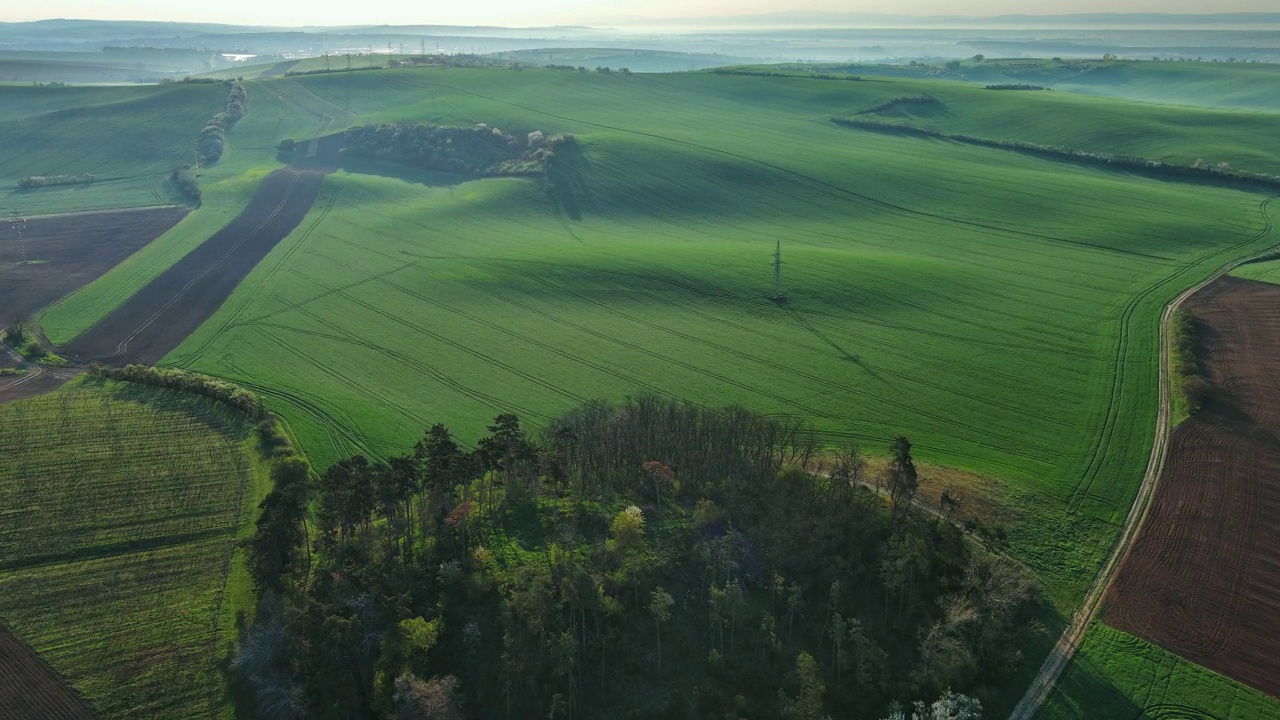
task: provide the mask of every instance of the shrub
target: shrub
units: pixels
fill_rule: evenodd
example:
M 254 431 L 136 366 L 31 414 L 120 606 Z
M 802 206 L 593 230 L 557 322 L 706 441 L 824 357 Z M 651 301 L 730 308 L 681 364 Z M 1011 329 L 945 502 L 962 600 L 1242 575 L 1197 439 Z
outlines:
M 169 180 L 174 190 L 180 197 L 184 198 L 198 206 L 201 204 L 202 192 L 194 175 L 188 165 L 172 169 Z

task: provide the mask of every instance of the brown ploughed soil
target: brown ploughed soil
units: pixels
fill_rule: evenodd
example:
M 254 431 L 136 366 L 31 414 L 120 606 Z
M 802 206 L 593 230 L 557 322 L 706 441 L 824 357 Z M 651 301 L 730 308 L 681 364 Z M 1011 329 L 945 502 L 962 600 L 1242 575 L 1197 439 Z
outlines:
M 35 311 L 94 280 L 169 229 L 187 214 L 187 208 L 160 208 L 73 214 L 39 218 L 0 218 L 0 322 L 5 323 L 27 318 Z
M 96 716 L 75 691 L 32 650 L 0 622 L 0 720 L 92 720 Z
M 1106 597 L 1104 619 L 1109 625 L 1150 641 L 1185 658 L 1280 698 L 1280 286 L 1223 276 L 1188 300 L 1184 307 L 1208 328 L 1203 339 L 1205 364 L 1214 395 L 1204 408 L 1178 427 L 1170 439 L 1168 459 L 1153 498 L 1149 516 Z
M 285 168 L 268 175 L 246 209 L 241 214 L 99 322 L 66 345 L 65 352 L 81 358 L 112 363 L 155 363 L 176 347 L 218 309 L 245 276 L 304 218 L 318 196 L 324 175 L 323 171 Z

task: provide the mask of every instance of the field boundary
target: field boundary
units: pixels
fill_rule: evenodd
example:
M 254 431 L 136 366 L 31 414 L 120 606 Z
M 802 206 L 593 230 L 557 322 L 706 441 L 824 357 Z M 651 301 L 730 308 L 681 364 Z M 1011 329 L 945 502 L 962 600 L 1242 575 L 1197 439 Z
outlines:
M 1268 257 L 1280 250 L 1280 244 L 1227 263 L 1203 280 L 1179 294 L 1163 308 L 1159 328 L 1159 400 L 1155 437 L 1149 461 L 1136 497 L 1116 542 L 1106 562 L 1099 571 L 1083 602 L 1060 637 L 1026 692 L 1009 716 L 1009 720 L 1032 720 L 1056 687 L 1058 679 L 1071 661 L 1093 623 L 1116 573 L 1149 515 L 1152 497 L 1158 486 L 1168 452 L 1168 442 L 1172 428 L 1171 423 L 1172 389 L 1169 376 L 1171 329 L 1173 315 L 1187 299 L 1239 266 Z M 1260 206 L 1264 227 L 1259 237 L 1270 235 L 1275 229 L 1269 213 L 1274 197 L 1263 201 Z

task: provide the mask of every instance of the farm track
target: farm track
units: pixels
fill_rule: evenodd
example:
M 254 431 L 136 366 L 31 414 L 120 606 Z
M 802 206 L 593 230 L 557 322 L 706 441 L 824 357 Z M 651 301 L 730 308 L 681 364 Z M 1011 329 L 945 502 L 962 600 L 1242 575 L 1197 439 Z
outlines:
M 1206 369 L 1214 395 L 1202 410 L 1180 425 L 1172 436 L 1160 494 L 1151 502 L 1151 521 L 1136 540 L 1105 600 L 1106 623 L 1279 698 L 1280 678 L 1274 671 L 1280 661 L 1280 492 L 1280 314 L 1280 286 L 1225 276 L 1190 299 L 1186 307 L 1208 330 Z
M 66 346 L 67 352 L 77 357 L 119 364 L 158 362 L 217 311 L 244 277 L 286 236 L 302 221 L 318 197 L 325 173 L 321 170 L 288 167 L 269 174 L 245 210 L 231 222 Z
M 1159 323 L 1159 400 L 1155 436 L 1147 468 L 1119 536 L 1106 562 L 1099 571 L 1081 606 L 1075 613 L 1024 695 L 1009 716 L 1009 720 L 1032 720 L 1048 698 L 1079 647 L 1101 608 L 1103 599 L 1110 587 L 1122 562 L 1126 559 L 1151 510 L 1153 494 L 1160 480 L 1168 454 L 1168 444 L 1171 431 L 1171 383 L 1169 377 L 1170 349 L 1170 329 L 1174 313 L 1189 299 L 1240 265 L 1273 254 L 1275 247 L 1225 264 L 1209 277 L 1178 295 L 1164 307 Z M 1275 228 L 1269 214 L 1274 197 L 1260 203 L 1263 229 L 1245 241 L 1219 253 L 1240 248 L 1270 235 Z M 1116 402 L 1114 393 L 1107 411 L 1110 417 Z M 1127 306 L 1124 318 L 1131 318 L 1131 310 Z M 1127 335 L 1127 327 L 1122 325 L 1122 331 Z
M 25 644 L 4 624 L 0 622 L 0 720 L 92 720 L 97 717 L 75 690 L 32 649 Z

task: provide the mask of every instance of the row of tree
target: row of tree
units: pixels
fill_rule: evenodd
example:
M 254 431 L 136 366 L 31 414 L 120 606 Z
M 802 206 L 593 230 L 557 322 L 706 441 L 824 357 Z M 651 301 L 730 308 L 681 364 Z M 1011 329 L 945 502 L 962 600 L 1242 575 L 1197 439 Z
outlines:
M 73 174 L 25 176 L 19 179 L 16 185 L 21 189 L 32 189 L 51 186 L 90 184 L 96 180 L 95 175 L 87 174 Z
M 138 364 L 116 367 L 94 364 L 89 368 L 92 373 L 101 377 L 150 386 L 176 390 L 201 396 L 223 404 L 256 420 L 262 420 L 268 416 L 261 399 L 255 394 L 232 383 L 213 377 L 175 368 L 161 368 Z
M 1174 332 L 1175 338 L 1174 351 L 1181 391 L 1186 401 L 1188 413 L 1194 413 L 1201 409 L 1212 395 L 1212 388 L 1204 362 L 1203 338 L 1205 331 L 1203 323 L 1192 313 L 1186 310 L 1179 310 L 1174 316 Z
M 1187 177 L 1217 181 L 1225 180 L 1269 187 L 1280 187 L 1280 175 L 1235 170 L 1226 162 L 1209 162 L 1201 158 L 1189 165 L 1163 162 L 1136 156 L 1078 150 L 1013 139 L 992 139 L 959 134 L 951 134 L 906 123 L 857 118 L 833 117 L 831 121 L 842 126 L 865 130 L 946 139 L 977 146 L 1011 150 L 1046 158 L 1066 160 L 1104 167 L 1140 172 L 1159 177 Z
M 197 144 L 197 153 L 201 161 L 210 164 L 216 162 L 225 153 L 226 136 L 245 114 L 247 110 L 247 92 L 242 84 L 237 82 L 232 84 L 223 110 L 212 117 L 202 131 Z
M 272 718 L 651 717 L 881 717 L 898 701 L 952 702 L 964 691 L 966 707 L 999 702 L 1002 688 L 1022 666 L 1021 648 L 1036 632 L 1037 587 L 1015 563 L 975 547 L 951 523 L 910 511 L 918 477 L 907 439 L 895 440 L 886 472 L 872 477 L 856 447 L 826 453 L 802 423 L 775 420 L 738 408 L 708 409 L 646 395 L 617 406 L 595 403 L 566 414 L 532 437 L 513 414 L 500 415 L 471 450 L 441 425 L 432 426 L 410 453 L 380 461 L 351 456 L 316 474 L 296 455 L 274 462 L 275 488 L 263 503 L 248 555 L 261 600 L 255 619 L 244 629 L 235 665 L 259 715 Z

